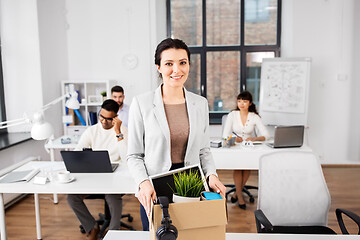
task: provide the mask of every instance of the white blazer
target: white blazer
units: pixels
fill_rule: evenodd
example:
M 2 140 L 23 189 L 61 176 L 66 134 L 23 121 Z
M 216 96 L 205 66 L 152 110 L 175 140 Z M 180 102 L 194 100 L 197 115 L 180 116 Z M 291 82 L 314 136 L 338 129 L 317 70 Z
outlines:
M 138 186 L 142 181 L 147 180 L 149 176 L 169 171 L 172 165 L 171 158 L 171 153 L 170 132 L 165 113 L 161 90 L 161 85 L 154 91 L 150 92 L 134 97 L 131 105 L 129 114 L 128 143 L 128 152 L 127 159 L 128 167 Z M 184 88 L 185 96 L 190 128 L 186 152 L 184 162 L 185 166 L 193 165 L 200 163 L 203 171 L 206 177 L 212 174 L 216 175 L 216 170 L 209 144 L 209 120 L 208 103 L 206 99 L 198 95 L 189 92 Z

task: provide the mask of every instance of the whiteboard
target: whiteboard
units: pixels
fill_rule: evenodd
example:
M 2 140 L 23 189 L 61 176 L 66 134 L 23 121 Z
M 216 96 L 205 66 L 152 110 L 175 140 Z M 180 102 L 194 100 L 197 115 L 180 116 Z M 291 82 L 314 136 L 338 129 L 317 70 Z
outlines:
M 263 123 L 269 125 L 303 125 L 307 126 L 308 100 L 309 96 L 310 68 L 311 62 L 311 58 L 267 58 L 263 60 L 261 70 L 260 96 L 259 103 L 259 110 Z

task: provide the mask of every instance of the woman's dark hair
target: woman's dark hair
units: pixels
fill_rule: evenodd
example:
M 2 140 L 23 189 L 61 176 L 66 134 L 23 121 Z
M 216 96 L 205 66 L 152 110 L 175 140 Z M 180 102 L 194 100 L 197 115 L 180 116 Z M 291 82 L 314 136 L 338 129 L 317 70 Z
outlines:
M 155 52 L 155 64 L 159 66 L 160 66 L 161 58 L 161 53 L 165 50 L 174 48 L 175 49 L 183 49 L 187 52 L 189 63 L 190 65 L 190 52 L 188 47 L 182 40 L 178 39 L 166 38 L 168 39 L 165 39 L 161 42 L 158 45 Z
M 108 99 L 104 101 L 101 107 L 101 108 L 106 110 L 109 111 L 114 112 L 116 115 L 119 109 L 119 104 L 115 101 L 111 99 Z
M 242 92 L 237 96 L 237 100 L 247 100 L 249 101 L 251 105 L 249 107 L 248 111 L 251 112 L 252 112 L 260 116 L 256 109 L 256 105 L 253 102 L 253 98 L 250 92 L 248 91 L 244 91 Z M 238 106 L 237 105 L 236 110 L 240 110 Z

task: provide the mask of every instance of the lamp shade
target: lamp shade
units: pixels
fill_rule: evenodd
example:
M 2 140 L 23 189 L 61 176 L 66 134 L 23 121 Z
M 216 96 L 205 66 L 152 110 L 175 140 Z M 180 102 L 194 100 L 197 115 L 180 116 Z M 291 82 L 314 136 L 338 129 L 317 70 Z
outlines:
M 48 138 L 53 135 L 54 130 L 50 123 L 44 121 L 44 117 L 43 117 L 42 113 L 36 113 L 34 114 L 34 118 L 33 125 L 31 131 L 31 137 L 36 140 L 43 140 Z

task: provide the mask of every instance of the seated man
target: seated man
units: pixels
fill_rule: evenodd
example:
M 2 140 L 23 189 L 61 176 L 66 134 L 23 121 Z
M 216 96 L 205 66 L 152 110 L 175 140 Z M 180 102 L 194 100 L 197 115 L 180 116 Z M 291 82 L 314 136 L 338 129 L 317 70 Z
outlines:
M 100 122 L 88 128 L 82 135 L 75 150 L 81 150 L 84 148 L 91 148 L 94 150 L 108 150 L 111 162 L 118 162 L 121 160 L 125 161 L 127 152 L 127 128 L 122 125 L 122 121 L 117 116 L 119 105 L 113 100 L 109 99 L 104 101 L 98 116 Z M 68 203 L 74 212 L 87 233 L 88 233 L 88 239 L 96 239 L 99 231 L 96 221 L 90 213 L 83 200 L 90 195 L 82 194 L 80 195 L 76 194 L 68 195 Z M 105 194 L 105 199 L 109 207 L 111 215 L 111 219 L 109 227 L 110 230 L 120 230 L 120 223 L 122 212 L 122 194 Z
M 124 127 L 128 127 L 128 120 L 129 110 L 129 106 L 124 103 L 124 97 L 125 99 L 124 90 L 121 86 L 115 85 L 117 86 L 112 87 L 111 92 L 111 99 L 112 99 L 118 103 L 119 107 L 118 114 L 118 118 L 124 123 L 122 124 L 126 126 Z

